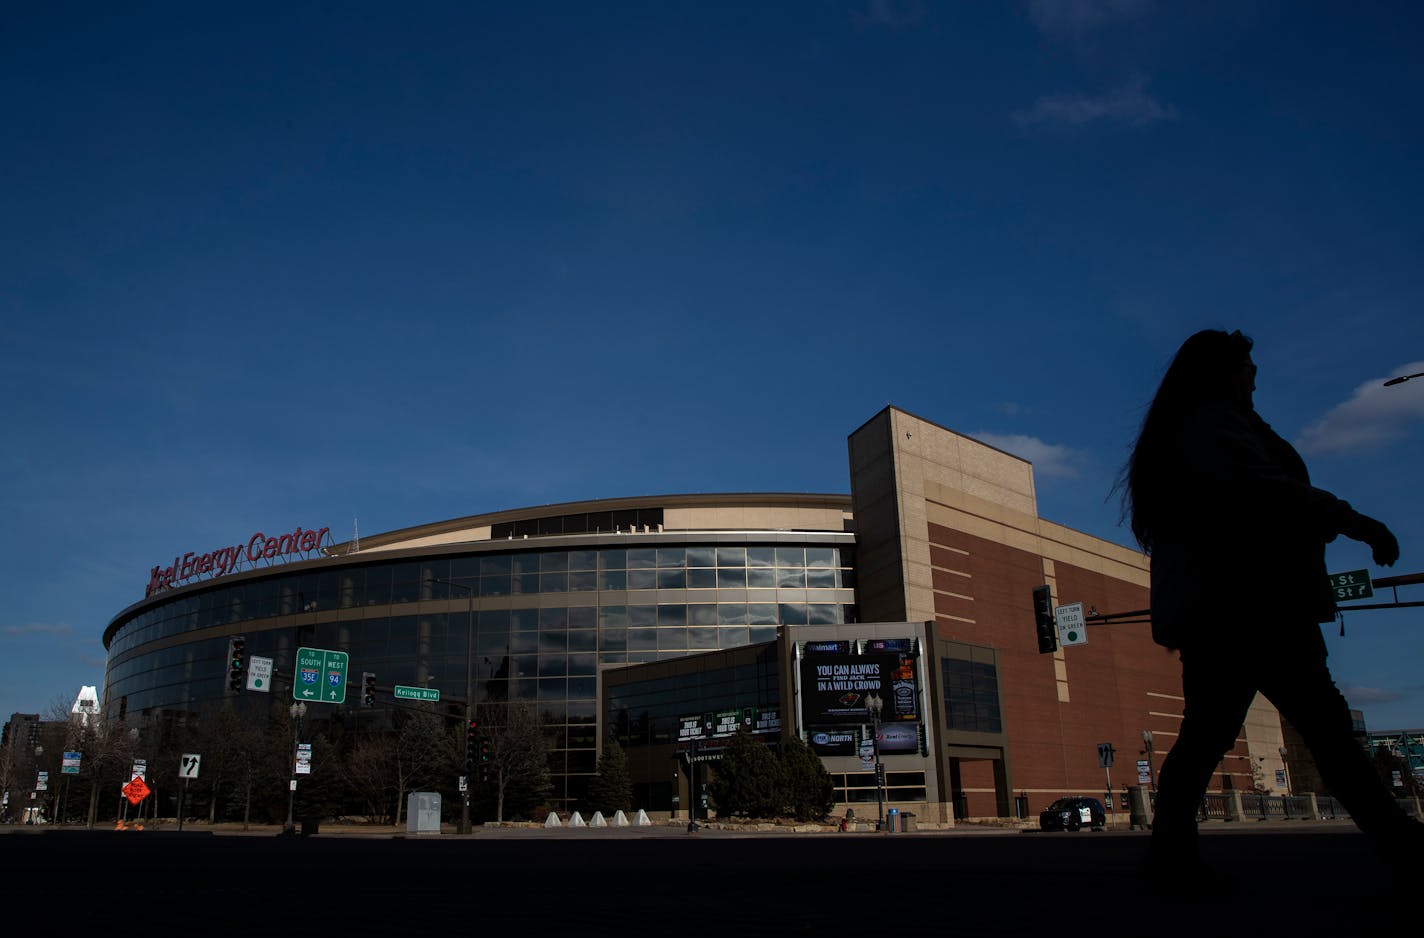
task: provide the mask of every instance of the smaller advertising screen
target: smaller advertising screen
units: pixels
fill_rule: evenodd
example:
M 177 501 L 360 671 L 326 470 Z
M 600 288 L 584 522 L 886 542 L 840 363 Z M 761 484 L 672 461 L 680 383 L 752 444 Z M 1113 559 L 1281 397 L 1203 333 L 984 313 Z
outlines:
M 858 733 L 855 728 L 835 728 L 833 729 L 813 729 L 808 732 L 808 743 L 814 752 L 821 756 L 844 755 L 855 755 Z

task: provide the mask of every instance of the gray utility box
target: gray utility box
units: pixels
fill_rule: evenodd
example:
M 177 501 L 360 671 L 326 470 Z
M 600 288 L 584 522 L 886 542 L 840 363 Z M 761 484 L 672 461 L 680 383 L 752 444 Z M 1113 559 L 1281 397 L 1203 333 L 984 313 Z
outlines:
M 408 796 L 407 807 L 407 833 L 419 834 L 440 833 L 441 811 L 441 794 L 432 792 L 413 792 Z

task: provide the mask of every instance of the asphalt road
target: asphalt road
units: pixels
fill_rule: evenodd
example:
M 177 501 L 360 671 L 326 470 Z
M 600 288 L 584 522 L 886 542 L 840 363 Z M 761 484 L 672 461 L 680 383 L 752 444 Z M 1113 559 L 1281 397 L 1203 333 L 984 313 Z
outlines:
M 86 935 L 96 926 L 143 934 L 237 934 L 344 938 L 355 935 L 421 936 L 471 932 L 568 935 L 752 936 L 818 934 L 830 936 L 967 935 L 1280 936 L 1418 933 L 1422 884 L 1396 883 L 1347 822 L 1286 824 L 1213 825 L 1203 836 L 1206 858 L 1236 879 L 1237 894 L 1165 896 L 1146 891 L 1133 873 L 1146 841 L 1142 832 L 1066 833 L 738 834 L 713 830 L 478 830 L 474 836 L 230 836 L 203 831 L 93 832 L 12 828 L 0 833 L 0 869 L 10 909 L 40 910 L 43 933 Z

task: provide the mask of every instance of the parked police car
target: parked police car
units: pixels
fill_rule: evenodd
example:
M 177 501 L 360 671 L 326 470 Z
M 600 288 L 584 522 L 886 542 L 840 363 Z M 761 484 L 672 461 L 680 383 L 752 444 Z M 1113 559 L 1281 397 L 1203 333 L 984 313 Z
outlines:
M 1039 814 L 1040 829 L 1046 831 L 1061 830 L 1074 831 L 1086 828 L 1097 830 L 1104 829 L 1106 818 L 1104 806 L 1100 800 L 1088 797 L 1059 798 Z

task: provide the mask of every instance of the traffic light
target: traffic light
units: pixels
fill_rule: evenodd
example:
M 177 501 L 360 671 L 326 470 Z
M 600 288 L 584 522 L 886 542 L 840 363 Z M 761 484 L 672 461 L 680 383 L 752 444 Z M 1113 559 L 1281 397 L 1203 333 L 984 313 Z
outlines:
M 239 635 L 229 640 L 229 688 L 234 692 L 240 692 L 243 688 L 244 683 L 245 657 L 245 639 Z
M 471 772 L 475 765 L 480 741 L 478 720 L 469 720 L 467 729 L 466 758 L 465 757 L 467 775 Z
M 367 708 L 375 706 L 375 675 L 371 672 L 363 672 L 361 684 L 362 696 L 362 706 Z
M 1055 653 L 1058 648 L 1057 628 L 1054 613 L 1051 586 L 1043 585 L 1033 589 L 1033 601 L 1038 649 L 1040 653 Z
M 478 741 L 478 757 L 479 777 L 481 782 L 488 782 L 491 768 L 492 747 L 491 742 L 488 738 L 481 736 Z

